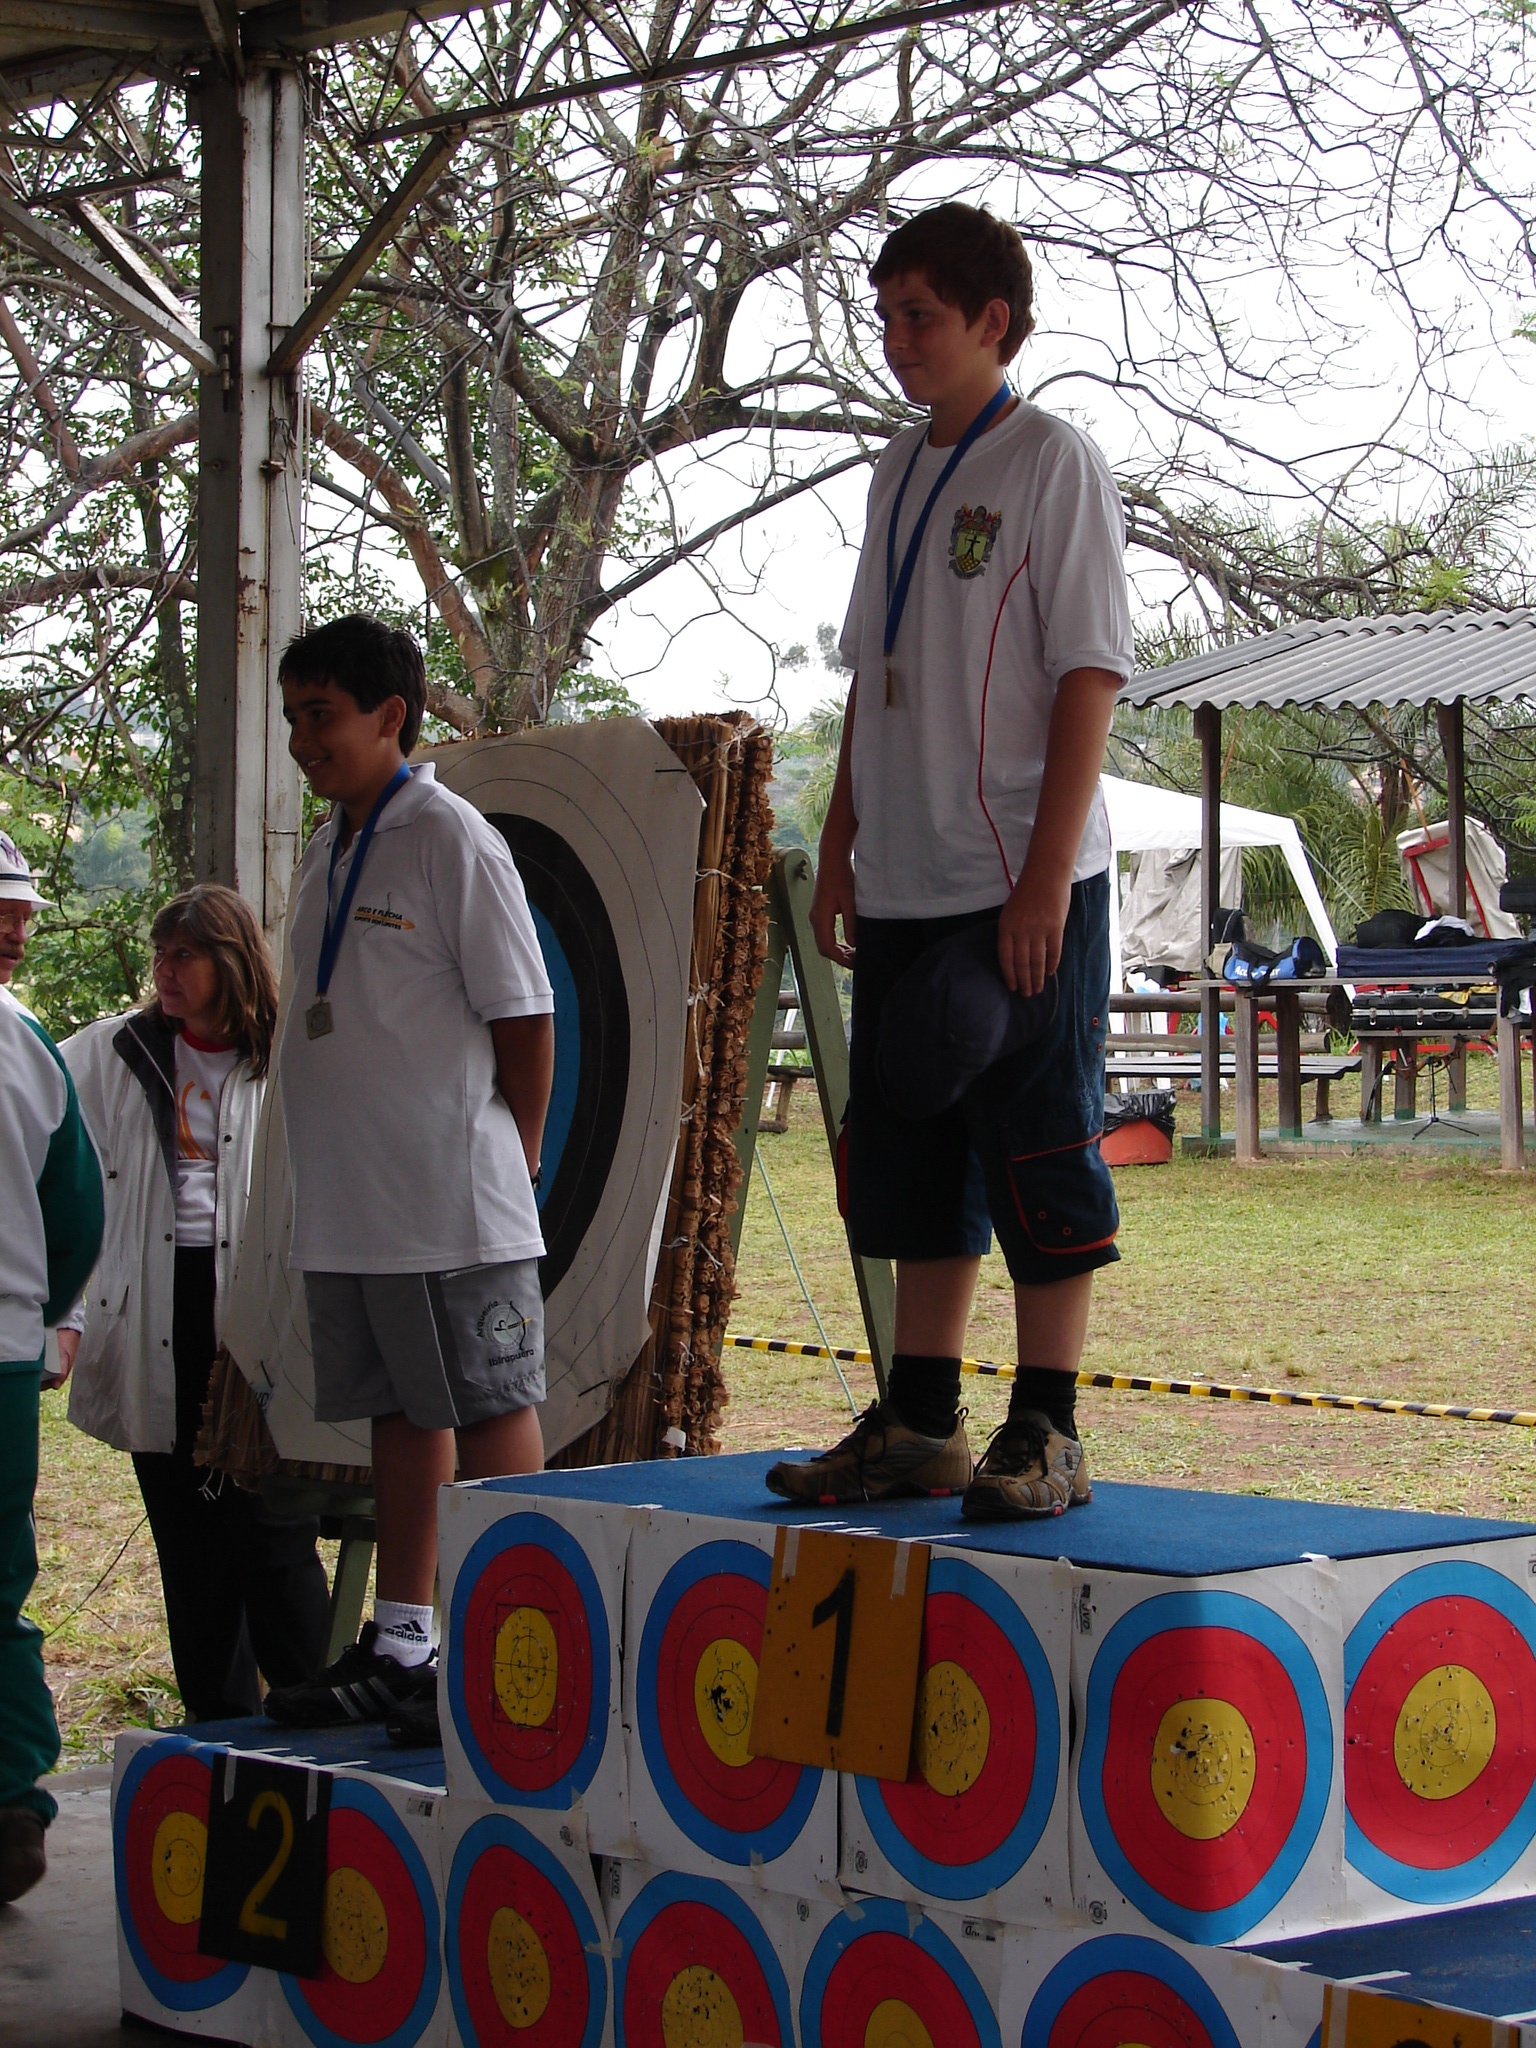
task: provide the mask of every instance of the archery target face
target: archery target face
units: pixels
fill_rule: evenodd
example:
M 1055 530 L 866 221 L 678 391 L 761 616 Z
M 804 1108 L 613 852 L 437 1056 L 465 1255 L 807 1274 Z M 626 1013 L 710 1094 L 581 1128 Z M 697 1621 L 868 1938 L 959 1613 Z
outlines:
M 572 1867 L 510 1815 L 496 1813 L 478 1818 L 465 1832 L 454 1850 L 447 1888 L 446 1913 L 449 1983 L 459 2036 L 466 2048 L 598 2048 L 606 2038 L 608 1979 L 594 1903 Z
M 539 1199 L 546 1254 L 542 1263 L 548 1395 L 541 1414 L 547 1450 L 558 1449 L 603 1415 L 609 1390 L 646 1342 L 656 1219 L 667 1188 L 677 1138 L 701 801 L 684 767 L 647 721 L 613 720 L 449 747 L 436 756 L 441 781 L 477 807 L 506 839 L 521 874 L 555 994 L 556 1059 Z
M 592 1785 L 604 1756 L 616 1704 L 613 1697 L 617 1636 L 592 1559 L 567 1524 L 535 1509 L 507 1513 L 508 1494 L 456 1488 L 444 1502 L 444 1576 L 451 1584 L 445 1682 L 451 1725 L 448 1753 L 451 1790 L 463 1794 L 459 1757 L 468 1765 L 477 1792 L 503 1803 L 564 1809 Z M 596 1517 L 589 1524 L 599 1569 L 612 1581 L 615 1569 Z M 460 1547 L 480 1517 L 492 1520 L 460 1556 Z
M 1478 1896 L 1506 1875 L 1536 1837 L 1536 1607 L 1520 1586 L 1483 1563 L 1449 1559 L 1406 1572 L 1376 1598 L 1350 1632 L 1345 1645 L 1344 1776 L 1347 1862 L 1385 1892 L 1418 1905 L 1445 1904 Z
M 436 2015 L 441 1979 L 439 1908 L 434 1881 L 421 1847 L 382 1789 L 363 1779 L 333 1778 L 322 1926 L 322 1968 L 318 1978 L 299 1978 L 283 1972 L 278 1981 L 304 2039 L 320 2048 L 414 2048 Z
M 205 2014 L 229 2001 L 247 1981 L 250 1966 L 199 1955 L 198 1948 L 214 1753 L 173 1735 L 139 1747 L 119 1774 L 113 1813 L 114 1875 L 119 1929 L 129 1956 L 150 1999 L 175 2014 Z
M 804 1971 L 799 2007 L 802 2048 L 1001 2048 L 993 2001 L 957 1942 L 928 1915 L 913 1921 L 908 1906 L 872 1897 L 859 1900 L 856 1915 L 842 1912 L 823 1929 Z M 976 1946 L 972 1953 L 995 1960 L 996 1942 Z
M 1082 1750 L 1077 1773 L 1078 1807 L 1094 1856 L 1108 1881 L 1152 1924 L 1192 1942 L 1233 1941 L 1258 1926 L 1286 1897 L 1306 1866 L 1322 1827 L 1333 1780 L 1333 1721 L 1321 1675 L 1308 1644 L 1275 1608 L 1240 1593 L 1204 1590 L 1165 1593 L 1136 1602 L 1113 1624 L 1094 1653 L 1086 1688 Z
M 783 1917 L 786 1903 L 770 1898 L 749 1900 L 720 1880 L 665 1872 L 651 1877 L 619 1917 L 614 1936 L 614 2003 L 616 2048 L 771 2048 L 794 2048 L 791 1998 L 776 1943 L 763 1918 Z
M 869 1837 L 883 1859 L 917 1896 L 971 1900 L 1007 1887 L 1039 1847 L 1056 1801 L 1062 1746 L 1057 1684 L 1045 1646 L 1005 1583 L 960 1558 L 936 1553 L 930 1561 L 924 1616 L 913 1767 L 905 1784 L 858 1776 L 853 1782 L 857 1805 L 852 1835 Z M 1049 1617 L 1067 1604 L 1047 1566 L 1019 1585 L 1044 1595 L 1031 1603 L 1049 1633 Z M 845 1881 L 881 1891 L 884 1873 L 868 1871 L 844 1846 Z
M 631 1782 L 631 1808 L 645 1853 L 660 1864 L 678 1862 L 677 1848 L 694 1851 L 694 1862 L 740 1870 L 756 1860 L 772 1865 L 794 1849 L 821 1795 L 827 1803 L 823 1841 L 811 1845 L 835 1868 L 835 1774 L 749 1755 L 748 1746 L 772 1557 L 753 1544 L 727 1538 L 708 1542 L 684 1533 L 681 1556 L 664 1569 L 655 1553 L 661 1523 L 655 1519 L 632 1555 L 661 1572 L 652 1594 L 639 1587 L 634 1716 L 645 1783 Z
M 1241 2037 L 1224 2002 L 1197 1961 L 1161 1941 L 1140 1936 L 1112 1935 L 1084 1939 L 1043 1970 L 1030 1970 L 1032 1982 L 1023 1995 L 1025 2014 L 1018 2034 L 1019 2048 L 1119 2048 L 1131 2042 L 1142 2048 L 1240 2048 Z M 1222 1958 L 1199 1958 L 1233 1984 L 1240 1966 Z M 1251 2023 L 1256 2017 L 1252 1995 L 1241 1998 L 1243 2017 Z

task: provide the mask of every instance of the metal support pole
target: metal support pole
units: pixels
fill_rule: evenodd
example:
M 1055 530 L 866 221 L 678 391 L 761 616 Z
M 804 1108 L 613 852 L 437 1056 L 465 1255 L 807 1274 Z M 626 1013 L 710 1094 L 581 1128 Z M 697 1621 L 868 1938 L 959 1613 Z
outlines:
M 1209 976 L 1203 961 L 1212 944 L 1212 929 L 1220 893 L 1221 712 L 1217 706 L 1201 705 L 1194 710 L 1194 726 L 1201 753 L 1202 840 L 1200 878 L 1202 979 Z M 1202 1140 L 1218 1146 L 1221 1138 L 1220 1073 L 1220 993 L 1214 988 L 1202 988 L 1200 1001 L 1201 1087 L 1201 1118 Z
M 1465 919 L 1467 899 L 1466 870 L 1465 779 L 1464 701 L 1458 698 L 1447 704 L 1436 704 L 1436 720 L 1446 768 L 1449 883 L 1448 912 Z
M 273 380 L 264 373 L 273 341 L 303 310 L 305 283 L 303 108 L 300 80 L 292 68 L 251 69 L 242 84 L 214 71 L 204 74 L 197 98 L 202 128 L 201 323 L 219 366 L 200 382 L 198 694 L 195 797 L 197 866 L 200 877 L 236 887 L 255 907 L 271 940 L 280 937 L 300 828 L 299 783 L 288 752 L 275 674 L 282 647 L 300 628 L 303 539 L 298 376 Z

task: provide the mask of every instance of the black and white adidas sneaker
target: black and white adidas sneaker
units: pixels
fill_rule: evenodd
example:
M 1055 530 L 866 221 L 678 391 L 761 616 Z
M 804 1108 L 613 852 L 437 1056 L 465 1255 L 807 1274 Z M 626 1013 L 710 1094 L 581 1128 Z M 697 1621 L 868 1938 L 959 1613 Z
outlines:
M 310 1680 L 268 1691 L 264 1708 L 269 1719 L 290 1727 L 312 1728 L 382 1721 L 429 1694 L 435 1699 L 437 1676 L 436 1654 L 410 1668 L 373 1647 L 379 1634 L 375 1622 L 364 1623 L 359 1640 Z

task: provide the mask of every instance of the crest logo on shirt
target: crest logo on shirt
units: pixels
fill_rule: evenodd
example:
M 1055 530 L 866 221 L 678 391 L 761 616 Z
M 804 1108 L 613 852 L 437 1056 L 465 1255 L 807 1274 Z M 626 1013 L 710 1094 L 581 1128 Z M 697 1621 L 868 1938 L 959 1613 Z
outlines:
M 406 931 L 415 929 L 414 923 L 392 907 L 392 895 L 388 895 L 384 907 L 360 905 L 353 912 L 353 921 L 366 923 L 391 930 Z
M 975 507 L 961 505 L 954 515 L 949 548 L 949 565 L 954 573 L 963 579 L 975 577 L 985 571 L 1001 524 L 1002 512 L 991 512 L 982 504 Z

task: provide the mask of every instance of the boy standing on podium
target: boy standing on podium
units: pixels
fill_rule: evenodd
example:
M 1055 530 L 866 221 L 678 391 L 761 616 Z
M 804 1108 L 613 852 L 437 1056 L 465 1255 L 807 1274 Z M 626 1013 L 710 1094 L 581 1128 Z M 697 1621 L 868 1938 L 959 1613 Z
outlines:
M 930 409 L 927 423 L 897 435 L 875 468 L 860 566 L 840 646 L 853 671 L 833 796 L 821 837 L 812 921 L 820 951 L 853 969 L 851 1089 L 847 1123 L 847 1220 L 855 1252 L 896 1261 L 895 1347 L 887 1394 L 832 1451 L 771 1470 L 769 1487 L 790 1499 L 831 1504 L 909 1494 L 962 1494 L 965 1515 L 986 1520 L 1055 1514 L 1092 1496 L 1073 1408 L 1095 1269 L 1117 1259 L 1118 1209 L 1100 1151 L 1108 995 L 1109 829 L 1098 780 L 1116 696 L 1134 664 L 1121 497 L 1101 454 L 1080 430 L 1016 396 L 1004 371 L 1033 327 L 1031 265 L 1015 230 L 974 207 L 947 203 L 915 217 L 889 237 L 871 271 L 888 364 L 907 398 Z M 1036 998 L 1056 979 L 1054 1014 L 1042 1037 L 987 1070 L 943 1113 L 915 1119 L 881 1090 L 879 1054 L 886 996 L 930 948 L 977 923 L 995 927 L 997 969 L 1014 997 Z M 958 1397 L 965 1333 L 980 1263 L 996 1229 L 1015 1287 L 1019 1365 L 1007 1418 L 974 1467 Z M 886 1029 L 904 1028 L 894 1002 Z

